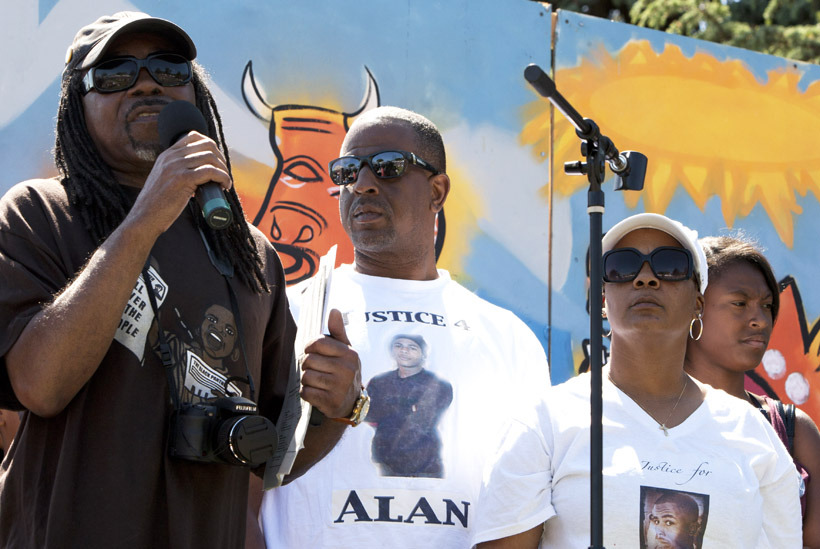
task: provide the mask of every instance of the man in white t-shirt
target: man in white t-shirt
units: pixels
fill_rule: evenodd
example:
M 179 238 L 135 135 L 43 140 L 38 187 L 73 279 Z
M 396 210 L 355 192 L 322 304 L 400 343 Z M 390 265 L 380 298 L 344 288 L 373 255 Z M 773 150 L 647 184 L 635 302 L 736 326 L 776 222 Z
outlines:
M 268 547 L 469 547 L 484 464 L 495 448 L 498 435 L 514 403 L 549 385 L 549 373 L 543 347 L 528 327 L 510 312 L 485 301 L 450 279 L 449 273 L 436 267 L 435 235 L 437 214 L 441 211 L 450 189 L 441 134 L 430 121 L 416 113 L 393 107 L 379 107 L 359 116 L 344 139 L 340 158 L 330 163 L 331 178 L 340 188 L 341 221 L 354 246 L 354 264 L 338 267 L 332 275 L 330 306 L 341 311 L 349 341 L 362 360 L 362 381 L 369 394 L 371 415 L 366 417 L 357 408 L 339 445 L 309 474 L 265 494 L 259 517 Z M 288 292 L 294 317 L 298 319 L 300 286 Z M 401 342 L 406 356 L 399 361 L 392 348 Z M 412 357 L 419 359 L 415 375 L 402 375 L 414 370 Z

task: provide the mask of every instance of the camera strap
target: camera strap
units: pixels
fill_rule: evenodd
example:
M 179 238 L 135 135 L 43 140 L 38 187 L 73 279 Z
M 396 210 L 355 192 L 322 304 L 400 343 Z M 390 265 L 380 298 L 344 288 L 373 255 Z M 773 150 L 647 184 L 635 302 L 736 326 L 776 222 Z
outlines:
M 159 343 L 160 355 L 166 374 L 169 390 L 175 411 L 180 409 L 180 399 L 173 374 L 174 365 L 172 359 L 170 347 L 166 339 L 160 323 L 160 317 L 152 282 L 149 273 L 149 262 L 146 262 L 142 271 L 143 280 L 155 318 Z
M 291 355 L 288 382 L 279 417 L 275 425 L 277 430 L 278 444 L 275 454 L 266 463 L 263 480 L 263 489 L 267 490 L 282 485 L 285 475 L 291 471 L 293 457 L 285 470 L 282 470 L 286 454 L 290 452 L 295 441 L 294 436 L 297 425 L 302 412 L 302 402 L 300 394 L 301 382 L 299 367 L 293 355 Z M 199 231 L 211 262 L 218 272 L 223 275 L 228 285 L 231 303 L 236 320 L 242 352 L 245 362 L 251 396 L 251 400 L 255 400 L 255 390 L 245 351 L 244 334 L 238 312 L 238 304 L 236 296 L 230 281 L 234 274 L 233 265 L 222 258 L 216 256 L 211 247 L 207 237 L 200 226 Z M 302 446 L 300 442 L 296 452 Z
M 232 377 L 226 381 L 237 380 L 245 382 L 249 385 L 250 399 L 255 402 L 255 386 L 248 363 L 243 328 L 239 309 L 238 300 L 230 281 L 234 274 L 234 269 L 232 264 L 224 259 L 216 256 L 211 247 L 208 240 L 201 227 L 199 227 L 199 232 L 207 252 L 209 259 L 218 272 L 223 276 L 227 286 L 233 315 L 236 323 L 241 351 L 246 371 L 247 379 Z

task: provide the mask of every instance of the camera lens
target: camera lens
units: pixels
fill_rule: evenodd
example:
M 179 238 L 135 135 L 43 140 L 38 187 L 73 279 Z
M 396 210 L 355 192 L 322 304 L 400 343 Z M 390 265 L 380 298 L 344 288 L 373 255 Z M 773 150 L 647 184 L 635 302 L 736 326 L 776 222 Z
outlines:
M 215 446 L 217 455 L 227 462 L 237 465 L 248 465 L 255 466 L 263 464 L 273 455 L 277 442 L 277 435 L 275 425 L 265 417 L 254 415 L 244 415 L 230 418 L 221 423 L 216 434 Z

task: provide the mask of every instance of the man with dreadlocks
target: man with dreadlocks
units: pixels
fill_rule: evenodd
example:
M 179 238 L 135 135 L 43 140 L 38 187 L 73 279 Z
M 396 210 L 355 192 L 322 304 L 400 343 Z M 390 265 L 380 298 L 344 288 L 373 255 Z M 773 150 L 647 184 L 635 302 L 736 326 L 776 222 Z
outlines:
M 294 324 L 288 309 L 283 271 L 275 251 L 261 233 L 245 221 L 232 181 L 221 121 L 189 36 L 175 24 L 140 13 L 124 12 L 98 19 L 78 32 L 68 52 L 58 113 L 55 156 L 60 178 L 20 182 L 0 200 L 0 406 L 24 411 L 19 432 L 0 469 L 0 547 L 243 547 L 249 468 L 229 464 L 251 455 L 226 444 L 204 458 L 194 451 L 217 443 L 189 441 L 191 431 L 178 429 L 182 409 L 203 409 L 216 398 L 247 398 L 259 405 L 254 424 L 274 437 L 271 423 L 279 420 L 293 362 Z M 305 347 L 301 395 L 329 418 L 349 417 L 362 390 L 358 358 L 349 345 L 337 310 L 329 318 L 331 337 L 321 337 Z M 174 99 L 195 103 L 207 121 L 207 135 L 192 130 L 163 152 L 157 133 L 158 112 Z M 199 185 L 209 182 L 222 187 L 233 214 L 233 223 L 222 231 L 209 228 L 191 198 Z M 330 449 L 344 431 L 344 423 L 327 421 L 310 429 L 291 476 L 298 476 Z

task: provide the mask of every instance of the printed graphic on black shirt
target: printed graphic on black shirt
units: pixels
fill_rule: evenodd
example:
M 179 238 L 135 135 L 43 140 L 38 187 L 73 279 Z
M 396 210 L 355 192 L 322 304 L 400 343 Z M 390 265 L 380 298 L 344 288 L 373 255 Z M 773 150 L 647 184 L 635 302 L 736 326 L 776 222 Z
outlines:
M 395 368 L 372 378 L 366 388 L 372 402 L 366 420 L 375 430 L 372 442 L 372 458 L 379 468 L 381 476 L 442 478 L 444 474 L 441 452 L 442 444 L 438 429 L 438 422 L 453 400 L 453 386 L 426 369 L 430 346 L 421 335 L 400 333 L 390 339 L 389 350 Z
M 641 502 L 641 549 L 701 549 L 709 511 L 709 495 L 652 487 L 641 486 L 640 494 Z
M 154 313 L 151 307 L 145 282 L 140 274 L 123 312 L 114 339 L 128 349 L 142 362 L 145 348 L 145 342 L 154 319 Z M 149 267 L 148 271 L 150 282 L 158 307 L 162 306 L 167 294 L 168 286 L 153 267 Z
M 170 349 L 174 367 L 174 379 L 183 404 L 194 404 L 213 397 L 230 395 L 237 396 L 242 394 L 240 387 L 232 381 L 229 365 L 237 363 L 241 357 L 235 319 L 232 311 L 219 304 L 211 304 L 200 316 L 192 332 L 177 307 L 170 310 L 161 308 L 161 316 L 163 335 Z M 161 358 L 156 322 L 151 328 L 148 338 L 152 349 Z

